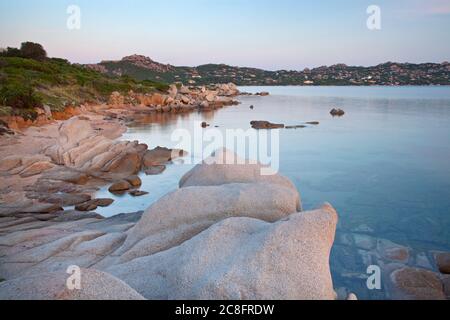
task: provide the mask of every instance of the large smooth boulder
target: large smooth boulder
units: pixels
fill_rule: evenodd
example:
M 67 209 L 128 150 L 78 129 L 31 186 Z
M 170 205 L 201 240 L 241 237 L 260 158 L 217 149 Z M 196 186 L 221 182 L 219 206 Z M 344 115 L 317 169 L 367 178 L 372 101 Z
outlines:
M 93 269 L 81 269 L 80 275 L 81 275 L 80 290 L 68 290 L 67 281 L 71 275 L 62 271 L 58 272 L 32 275 L 0 283 L 0 300 L 144 300 L 144 298 L 122 281 L 109 274 Z
M 296 187 L 289 179 L 278 174 L 265 175 L 267 167 L 265 167 L 260 164 L 256 164 L 237 156 L 234 152 L 227 149 L 220 149 L 214 153 L 211 157 L 207 159 L 187 173 L 182 177 L 179 184 L 180 188 L 192 186 L 215 186 L 230 183 L 267 183 L 280 185 L 291 189 L 297 191 Z
M 215 223 L 230 217 L 250 217 L 270 222 L 276 221 L 298 211 L 300 204 L 300 197 L 296 190 L 273 184 L 229 184 L 221 186 L 199 187 L 191 187 L 178 190 L 164 197 L 150 207 L 137 224 L 130 232 L 124 245 L 120 251 L 123 255 L 120 261 L 125 261 L 166 250 L 182 243 L 208 228 Z
M 270 223 L 250 218 L 232 218 L 221 221 L 200 234 L 178 246 L 162 252 L 108 268 L 107 271 L 123 280 L 148 299 L 199 299 L 250 300 L 279 299 L 283 300 L 336 299 L 329 267 L 329 255 L 334 239 L 338 217 L 334 209 L 330 205 L 326 205 L 319 210 L 294 214 L 275 223 Z
M 75 147 L 82 141 L 96 135 L 90 123 L 91 122 L 79 117 L 75 117 L 63 122 L 58 129 L 59 133 L 57 144 L 53 145 L 45 151 L 47 155 L 51 157 L 53 161 L 59 164 L 67 164 L 67 157 L 64 157 L 64 153 L 71 149 Z

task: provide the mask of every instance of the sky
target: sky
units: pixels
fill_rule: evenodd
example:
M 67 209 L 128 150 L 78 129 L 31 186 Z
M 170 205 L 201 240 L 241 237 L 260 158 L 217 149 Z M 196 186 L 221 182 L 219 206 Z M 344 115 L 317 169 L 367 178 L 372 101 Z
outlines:
M 351 65 L 374 65 L 389 61 L 418 63 L 425 62 L 441 62 L 450 60 L 450 0 L 286 0 L 63 0 L 0 0 L 0 48 L 19 47 L 21 42 L 30 41 L 41 43 L 51 57 L 59 57 L 80 63 L 96 63 L 102 60 L 116 60 L 131 54 L 142 54 L 160 62 L 181 66 L 195 66 L 208 63 L 224 63 L 237 66 L 257 67 L 272 70 L 295 70 L 339 63 Z M 377 5 L 381 11 L 381 30 L 369 30 L 366 23 L 369 16 L 366 9 L 371 5 Z M 67 26 L 68 15 L 67 7 L 74 4 L 80 8 L 80 29 L 70 30 Z

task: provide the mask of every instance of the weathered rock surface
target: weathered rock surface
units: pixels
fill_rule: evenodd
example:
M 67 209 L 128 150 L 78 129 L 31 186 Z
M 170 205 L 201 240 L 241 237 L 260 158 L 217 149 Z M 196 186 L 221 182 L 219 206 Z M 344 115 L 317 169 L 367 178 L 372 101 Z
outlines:
M 77 169 L 82 172 L 89 173 L 99 176 L 105 176 L 107 173 L 116 174 L 128 175 L 137 173 L 141 169 L 142 157 L 147 149 L 147 145 L 142 145 L 137 142 L 117 141 L 108 138 L 96 132 L 90 122 L 76 117 L 65 122 L 60 126 L 57 144 L 47 149 L 46 154 L 56 163 L 71 168 Z
M 337 214 L 330 205 L 315 211 L 295 214 L 273 224 L 250 218 L 230 218 L 217 224 L 181 245 L 160 253 L 108 268 L 110 272 L 129 284 L 145 297 L 149 299 L 335 299 L 328 261 L 337 222 Z
M 216 186 L 231 183 L 267 183 L 279 185 L 286 187 L 296 192 L 297 190 L 293 183 L 288 179 L 278 174 L 264 175 L 266 168 L 259 164 L 253 164 L 246 160 L 241 158 L 231 151 L 226 149 L 222 149 L 217 151 L 209 158 L 184 175 L 181 179 L 179 186 L 182 188 L 192 186 Z
M 39 274 L 16 279 L 0 283 L 0 300 L 144 300 L 144 298 L 122 281 L 109 274 L 93 269 L 81 269 L 80 275 L 81 275 L 80 289 L 70 290 L 67 285 L 68 279 L 70 275 L 63 271 L 50 273 Z
M 21 157 L 17 156 L 10 156 L 3 158 L 1 162 L 0 163 L 0 171 L 9 171 L 22 165 L 22 161 Z
M 284 128 L 289 129 L 302 129 L 308 127 L 304 125 L 295 125 L 293 126 L 287 126 Z
M 32 164 L 21 172 L 20 175 L 23 178 L 25 178 L 40 174 L 45 171 L 52 169 L 55 165 L 47 161 L 41 161 Z
M 46 193 L 41 194 L 37 194 L 27 193 L 27 197 L 31 199 L 36 199 L 42 202 L 56 204 L 62 207 L 77 205 L 84 203 L 91 200 L 91 196 L 87 194 L 69 193 L 54 193 L 50 194 Z
M 120 261 L 130 260 L 137 257 L 156 253 L 178 245 L 208 228 L 219 221 L 231 217 L 251 217 L 270 222 L 276 221 L 298 211 L 300 200 L 298 192 L 276 184 L 228 184 L 221 186 L 197 187 L 183 188 L 164 197 L 148 209 L 139 222 L 129 233 L 127 240 L 119 253 L 124 253 Z

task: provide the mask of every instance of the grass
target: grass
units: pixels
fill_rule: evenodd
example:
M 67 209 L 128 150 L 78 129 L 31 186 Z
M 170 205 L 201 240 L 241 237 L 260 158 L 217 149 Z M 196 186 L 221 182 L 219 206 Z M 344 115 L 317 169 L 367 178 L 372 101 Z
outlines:
M 9 115 L 19 115 L 31 119 L 36 117 L 35 107 L 47 105 L 54 111 L 62 111 L 67 106 L 76 106 L 87 102 L 96 103 L 106 102 L 113 91 L 117 91 L 124 94 L 132 90 L 138 93 L 147 93 L 157 91 L 165 91 L 169 88 L 166 84 L 148 80 L 138 81 L 126 76 L 119 77 L 107 76 L 79 65 L 71 64 L 67 60 L 54 58 L 43 61 L 38 61 L 16 57 L 0 57 L 0 116 Z

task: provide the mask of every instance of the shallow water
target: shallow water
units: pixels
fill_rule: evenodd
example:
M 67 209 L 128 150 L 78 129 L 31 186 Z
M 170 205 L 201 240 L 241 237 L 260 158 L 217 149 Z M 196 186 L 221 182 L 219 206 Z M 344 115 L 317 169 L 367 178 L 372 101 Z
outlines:
M 415 259 L 419 255 L 429 261 L 430 268 L 434 268 L 430 250 L 450 250 L 450 87 L 244 87 L 241 91 L 254 92 L 268 91 L 272 94 L 267 97 L 245 96 L 239 98 L 242 104 L 213 112 L 182 115 L 160 115 L 143 119 L 131 127 L 123 137 L 124 140 L 139 140 L 152 148 L 158 146 L 175 147 L 179 144 L 171 139 L 172 131 L 182 127 L 192 133 L 199 124 L 195 121 L 206 121 L 220 130 L 231 128 L 249 129 L 251 120 L 263 120 L 290 125 L 295 125 L 310 121 L 319 121 L 320 125 L 301 129 L 280 131 L 280 172 L 290 178 L 296 185 L 301 193 L 304 209 L 312 209 L 324 202 L 329 202 L 339 211 L 340 219 L 336 243 L 331 260 L 333 276 L 336 287 L 345 286 L 365 299 L 386 298 L 385 290 L 368 290 L 365 283 L 367 265 L 381 263 L 374 255 L 374 248 L 359 250 L 353 240 L 349 242 L 341 240 L 360 234 L 373 239 L 386 239 L 411 248 L 410 265 L 427 264 L 421 259 Z M 160 176 L 141 176 L 143 180 L 142 190 L 150 192 L 148 196 L 133 198 L 127 195 L 108 208 L 101 209 L 100 213 L 108 216 L 120 213 L 143 210 L 162 196 L 177 188 L 178 181 L 193 165 L 181 165 L 179 161 Z M 346 116 L 335 119 L 328 113 L 333 106 L 346 110 Z M 104 188 L 98 197 L 112 197 Z M 194 153 L 194 162 L 200 160 L 200 154 Z

